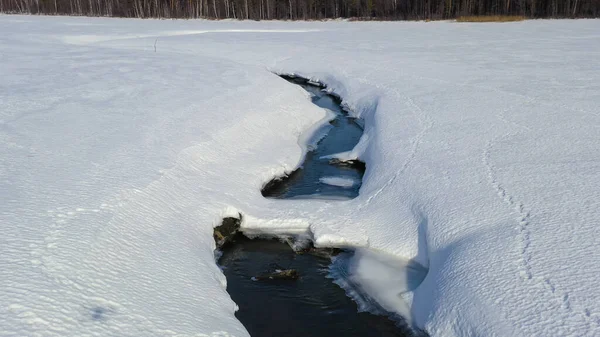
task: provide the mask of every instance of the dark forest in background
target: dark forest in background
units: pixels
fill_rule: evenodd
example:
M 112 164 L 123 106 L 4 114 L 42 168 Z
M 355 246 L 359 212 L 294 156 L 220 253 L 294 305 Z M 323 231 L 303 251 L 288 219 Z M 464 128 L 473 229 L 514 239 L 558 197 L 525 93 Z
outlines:
M 432 19 L 451 19 L 459 16 L 482 15 L 520 15 L 532 18 L 599 17 L 600 13 L 600 0 L 0 0 L 0 12 L 17 13 L 132 17 L 143 18 L 201 18 L 222 19 L 226 18 L 259 20 L 264 19 L 280 19 L 303 20 L 335 18 L 352 18 L 385 20 Z

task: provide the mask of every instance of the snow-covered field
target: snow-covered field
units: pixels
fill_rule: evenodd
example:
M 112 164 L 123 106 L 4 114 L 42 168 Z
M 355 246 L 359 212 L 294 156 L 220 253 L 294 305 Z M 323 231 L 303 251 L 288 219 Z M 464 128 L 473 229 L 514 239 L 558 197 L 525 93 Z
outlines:
M 236 307 L 225 290 L 226 280 L 214 262 L 212 230 L 222 217 L 243 214 L 245 229 L 275 233 L 312 233 L 317 244 L 365 247 L 422 263 L 430 269 L 419 289 L 403 295 L 412 323 L 437 336 L 600 336 L 600 123 L 600 20 L 540 20 L 506 24 L 430 23 L 318 23 L 169 21 L 17 16 L 0 17 L 0 336 L 247 336 L 246 330 L 234 317 Z M 359 197 L 349 201 L 301 200 L 271 200 L 261 197 L 260 188 L 266 181 L 301 164 L 304 142 L 328 115 L 310 102 L 307 93 L 270 72 L 296 73 L 326 83 L 366 122 L 362 142 L 345 157 L 363 159 L 368 165 Z M 389 306 L 404 304 L 390 299 Z M 386 295 L 395 293 L 386 285 Z

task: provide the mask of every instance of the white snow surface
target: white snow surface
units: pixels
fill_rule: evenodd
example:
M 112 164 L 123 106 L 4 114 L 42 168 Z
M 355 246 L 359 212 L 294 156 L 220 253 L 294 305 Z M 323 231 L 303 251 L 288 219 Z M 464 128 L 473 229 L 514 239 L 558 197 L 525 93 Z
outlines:
M 0 16 L 0 305 L 0 336 L 248 336 L 234 316 L 236 306 L 225 291 L 226 280 L 214 262 L 212 229 L 223 217 L 243 213 L 245 230 L 272 233 L 310 233 L 317 245 L 360 246 L 418 262 L 430 268 L 424 282 L 410 294 L 410 321 L 435 336 L 600 336 L 600 147 L 600 20 L 539 20 L 505 24 L 344 22 L 222 22 L 14 16 Z M 367 161 L 367 169 L 359 197 L 349 201 L 303 200 L 267 200 L 259 192 L 265 182 L 300 165 L 311 130 L 328 119 L 325 111 L 313 105 L 304 91 L 271 73 L 296 73 L 327 84 L 365 124 L 365 135 L 355 149 L 343 156 Z

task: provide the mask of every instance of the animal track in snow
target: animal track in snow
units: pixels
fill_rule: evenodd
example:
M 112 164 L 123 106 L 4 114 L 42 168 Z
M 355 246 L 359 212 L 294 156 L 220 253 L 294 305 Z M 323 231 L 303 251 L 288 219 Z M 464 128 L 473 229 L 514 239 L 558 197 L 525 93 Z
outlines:
M 434 123 L 430 115 L 426 113 L 416 104 L 412 98 L 405 96 L 406 105 L 410 107 L 413 113 L 419 121 L 422 126 L 421 130 L 411 141 L 411 149 L 409 155 L 398 171 L 385 183 L 367 199 L 365 203 L 359 206 L 360 209 L 371 202 L 375 198 L 395 181 L 397 177 L 401 175 L 410 165 L 418 153 L 419 147 L 426 133 L 433 127 Z
M 591 316 L 597 316 L 587 308 L 578 306 L 571 302 L 568 291 L 560 292 L 554 282 L 547 277 L 535 276 L 532 268 L 531 235 L 531 212 L 522 201 L 516 199 L 502 184 L 498 179 L 496 173 L 496 169 L 491 160 L 491 152 L 495 144 L 511 137 L 515 136 L 520 133 L 510 133 L 493 139 L 489 141 L 482 155 L 482 161 L 487 171 L 488 180 L 500 198 L 517 214 L 516 218 L 520 251 L 520 276 L 526 282 L 534 282 L 534 284 L 540 285 L 549 291 L 555 299 L 559 300 L 563 308 L 568 312 L 573 312 L 584 317 L 588 323 L 594 323 L 600 327 L 600 320 L 594 320 Z

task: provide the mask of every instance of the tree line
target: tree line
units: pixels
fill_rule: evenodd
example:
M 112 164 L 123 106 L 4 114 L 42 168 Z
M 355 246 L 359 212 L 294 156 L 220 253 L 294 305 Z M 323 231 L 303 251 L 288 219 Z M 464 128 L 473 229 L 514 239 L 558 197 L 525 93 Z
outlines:
M 421 20 L 450 19 L 462 16 L 491 15 L 520 15 L 531 18 L 600 17 L 600 0 L 0 0 L 0 12 L 13 13 L 129 17 L 144 18 L 188 18 L 269 20 L 273 19 L 294 20 L 315 20 L 337 18 L 354 18 L 366 20 Z

